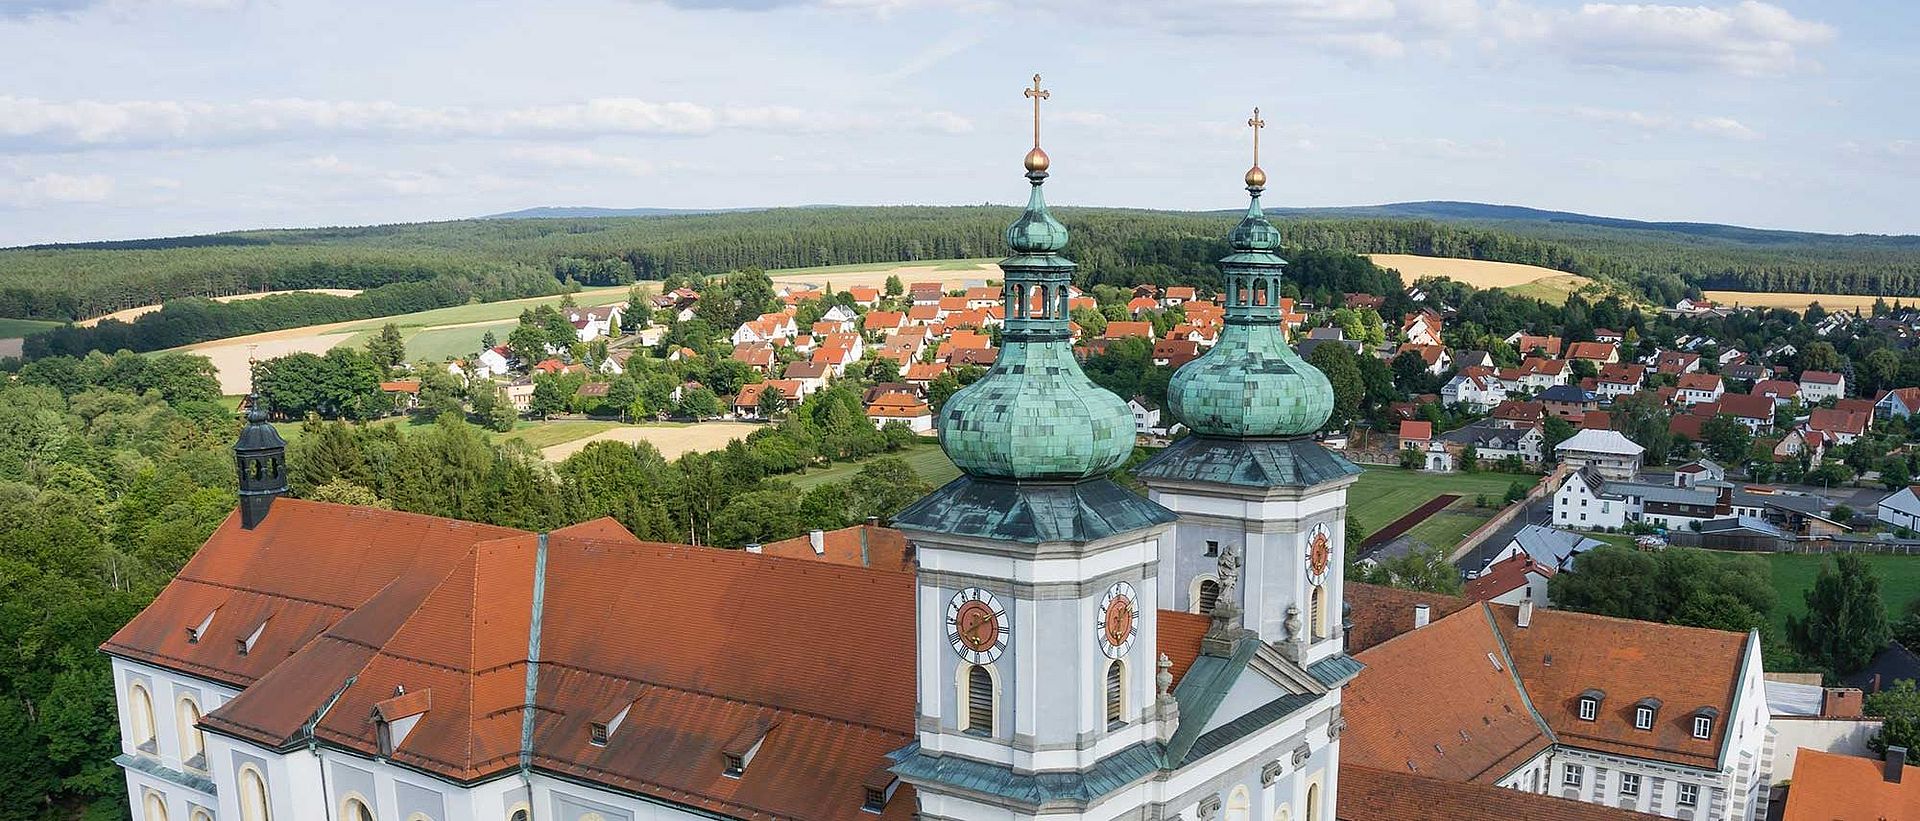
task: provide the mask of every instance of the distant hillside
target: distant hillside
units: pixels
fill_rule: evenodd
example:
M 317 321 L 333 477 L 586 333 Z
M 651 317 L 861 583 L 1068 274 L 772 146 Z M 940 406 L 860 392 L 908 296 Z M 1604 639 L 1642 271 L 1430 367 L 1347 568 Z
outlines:
M 1684 222 L 1654 222 L 1514 206 L 1452 201 L 1421 201 L 1367 206 L 1268 209 L 1270 213 L 1316 217 L 1387 218 L 1427 219 L 1441 222 L 1497 224 L 1528 223 L 1567 226 L 1589 226 L 1707 237 L 1752 244 L 1788 244 L 1837 241 L 1852 243 L 1884 244 L 1894 247 L 1920 249 L 1920 235 L 1836 234 L 1753 228 L 1712 223 Z
M 659 208 L 615 208 L 580 206 L 549 206 L 529 208 L 481 217 L 479 219 L 590 219 L 594 218 L 679 216 L 763 210 L 759 208 L 695 209 Z

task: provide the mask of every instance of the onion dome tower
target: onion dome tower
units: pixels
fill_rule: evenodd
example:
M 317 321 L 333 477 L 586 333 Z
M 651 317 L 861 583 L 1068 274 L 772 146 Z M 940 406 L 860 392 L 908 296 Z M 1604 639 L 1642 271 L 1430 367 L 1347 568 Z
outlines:
M 262 398 L 257 393 L 249 395 L 247 421 L 233 448 L 239 482 L 239 506 L 243 528 L 251 530 L 267 517 L 274 499 L 288 492 L 288 487 L 285 461 L 286 443 L 277 430 L 271 425 Z
M 1219 261 L 1225 277 L 1225 326 L 1211 351 L 1178 370 L 1169 383 L 1169 400 L 1174 416 L 1199 435 L 1231 437 L 1301 436 L 1317 432 L 1331 415 L 1334 399 L 1329 379 L 1287 345 L 1280 305 L 1280 289 L 1285 261 L 1274 252 L 1280 245 L 1279 231 L 1264 217 L 1260 203 L 1267 176 L 1258 163 L 1258 128 L 1255 124 L 1255 161 L 1244 177 L 1250 200 L 1247 212 L 1229 236 L 1232 253 Z M 1256 112 L 1249 125 L 1261 122 Z
M 1031 189 L 1025 212 L 1004 232 L 1013 255 L 998 263 L 1004 274 L 1005 323 L 1002 348 L 992 369 L 981 379 L 950 397 L 936 419 L 942 446 L 956 464 L 971 477 L 1000 480 L 1080 480 L 1109 473 L 1130 455 L 1135 435 L 1132 415 L 1123 400 L 1093 383 L 1082 371 L 1073 353 L 1068 307 L 1074 263 L 1060 254 L 1068 245 L 1068 231 L 1048 210 L 1042 191 L 1051 161 L 1039 144 L 1036 114 L 1035 143 L 1023 162 Z M 1046 92 L 1028 89 L 1037 107 Z

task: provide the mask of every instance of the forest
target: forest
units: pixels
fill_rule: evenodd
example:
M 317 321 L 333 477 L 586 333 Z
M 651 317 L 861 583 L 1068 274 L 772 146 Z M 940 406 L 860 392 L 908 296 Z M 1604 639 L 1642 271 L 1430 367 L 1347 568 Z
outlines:
M 615 285 L 676 275 L 711 275 L 751 267 L 775 269 L 844 264 L 993 256 L 1002 251 L 1001 231 L 1017 212 L 1007 206 L 802 208 L 676 216 L 483 220 L 347 228 L 253 231 L 194 237 L 0 250 L 0 317 L 78 320 L 130 307 L 195 297 L 315 287 L 374 289 L 399 283 L 468 281 L 477 295 L 536 271 L 560 283 Z M 1550 220 L 1328 216 L 1308 209 L 1280 220 L 1287 243 L 1295 248 L 1446 256 L 1532 264 L 1610 281 L 1658 304 L 1669 304 L 1691 289 L 1782 290 L 1920 296 L 1920 244 L 1903 238 L 1853 237 L 1730 229 L 1707 233 L 1643 224 L 1616 225 Z M 1200 212 L 1059 208 L 1055 212 L 1075 231 L 1072 249 L 1083 283 L 1169 282 L 1206 273 L 1210 254 L 1238 217 L 1237 211 Z M 218 322 L 252 328 L 258 317 Z

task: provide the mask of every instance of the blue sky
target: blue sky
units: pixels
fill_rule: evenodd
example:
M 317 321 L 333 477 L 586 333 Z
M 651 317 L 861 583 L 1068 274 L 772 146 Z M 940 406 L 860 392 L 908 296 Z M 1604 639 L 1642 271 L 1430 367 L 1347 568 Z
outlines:
M 705 207 L 812 204 L 955 204 L 1020 200 L 1029 111 L 1020 89 L 1035 71 L 1052 92 L 1044 141 L 1055 162 L 1054 203 L 1191 209 L 1236 207 L 1248 152 L 1247 109 L 1262 106 L 1271 203 L 1344 206 L 1421 199 L 1477 200 L 1648 219 L 1679 219 L 1840 232 L 1920 233 L 1920 113 L 1913 104 L 1919 7 L 1896 3 L 1698 1 L 1699 5 L 1511 0 L 550 0 L 530 4 L 473 0 L 0 0 L 0 244 L 178 234 L 250 227 L 362 224 L 454 218 L 542 205 Z

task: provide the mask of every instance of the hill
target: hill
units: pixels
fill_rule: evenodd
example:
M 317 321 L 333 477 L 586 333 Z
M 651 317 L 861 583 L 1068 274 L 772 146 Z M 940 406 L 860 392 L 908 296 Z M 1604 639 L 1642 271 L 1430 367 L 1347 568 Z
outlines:
M 701 209 L 655 208 L 614 208 L 579 206 L 549 206 L 545 207 L 535 207 L 481 217 L 480 219 L 586 219 L 613 217 L 650 217 L 675 216 L 752 211 L 765 209 L 749 208 Z

